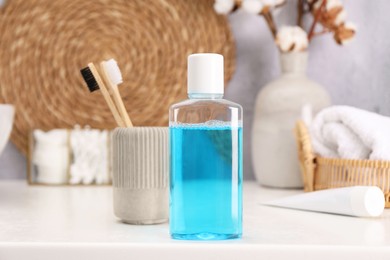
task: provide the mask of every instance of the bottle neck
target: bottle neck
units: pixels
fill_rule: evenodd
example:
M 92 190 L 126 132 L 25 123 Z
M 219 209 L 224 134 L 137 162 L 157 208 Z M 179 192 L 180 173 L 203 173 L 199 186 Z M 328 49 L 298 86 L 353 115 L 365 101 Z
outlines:
M 189 100 L 190 99 L 221 99 L 223 98 L 223 94 L 221 93 L 216 94 L 214 93 L 188 93 Z
M 285 74 L 304 74 L 306 73 L 308 58 L 308 53 L 306 52 L 293 52 L 291 53 L 281 53 L 280 57 L 281 69 L 282 73 Z

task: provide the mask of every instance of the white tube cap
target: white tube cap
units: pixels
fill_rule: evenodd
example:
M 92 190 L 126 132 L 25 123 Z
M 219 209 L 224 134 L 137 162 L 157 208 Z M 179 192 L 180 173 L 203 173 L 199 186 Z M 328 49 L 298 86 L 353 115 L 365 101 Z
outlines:
M 384 211 L 385 203 L 384 194 L 380 188 L 373 186 L 355 186 L 351 192 L 351 204 L 352 210 L 355 216 L 364 217 L 376 217 L 381 215 Z
M 193 54 L 188 56 L 188 63 L 187 80 L 188 94 L 224 94 L 224 63 L 223 56 L 219 54 L 211 53 L 199 53 L 197 54 Z

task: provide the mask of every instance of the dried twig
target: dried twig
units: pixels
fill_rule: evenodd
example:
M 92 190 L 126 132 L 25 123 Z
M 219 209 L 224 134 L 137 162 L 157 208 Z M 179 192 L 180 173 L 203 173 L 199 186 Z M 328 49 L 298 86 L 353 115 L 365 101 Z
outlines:
M 309 11 L 312 11 L 314 6 L 316 3 L 317 2 L 321 0 L 314 0 L 310 2 L 307 2 L 308 8 L 309 6 Z
M 234 2 L 234 6 L 231 12 L 234 12 L 241 8 L 242 4 L 242 0 L 235 0 Z
M 304 12 L 304 0 L 298 0 L 297 5 L 298 14 L 297 23 L 298 26 L 302 27 L 302 20 Z
M 261 14 L 263 15 L 271 32 L 274 39 L 276 39 L 277 31 L 276 25 L 274 21 L 273 17 L 269 9 L 264 9 Z
M 312 24 L 308 34 L 308 37 L 309 43 L 314 35 L 315 27 L 318 22 L 319 19 L 321 15 L 322 9 L 325 7 L 327 0 L 323 0 L 320 6 L 316 12 L 315 15 L 314 20 Z

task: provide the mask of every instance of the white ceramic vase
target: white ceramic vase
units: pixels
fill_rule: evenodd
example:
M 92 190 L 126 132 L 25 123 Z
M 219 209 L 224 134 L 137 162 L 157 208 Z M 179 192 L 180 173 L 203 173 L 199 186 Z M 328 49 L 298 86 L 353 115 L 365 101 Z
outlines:
M 306 73 L 308 54 L 307 52 L 299 52 L 297 53 L 283 53 L 280 55 L 281 69 L 282 72 L 280 77 L 266 85 L 259 93 L 257 97 L 254 118 L 252 133 L 252 159 L 254 168 L 255 176 L 259 184 L 270 187 L 287 188 L 301 188 L 303 184 L 298 161 L 297 148 L 294 136 L 294 129 L 296 121 L 300 118 L 302 107 L 306 105 L 310 105 L 314 114 L 331 103 L 329 96 L 323 87 L 307 78 Z

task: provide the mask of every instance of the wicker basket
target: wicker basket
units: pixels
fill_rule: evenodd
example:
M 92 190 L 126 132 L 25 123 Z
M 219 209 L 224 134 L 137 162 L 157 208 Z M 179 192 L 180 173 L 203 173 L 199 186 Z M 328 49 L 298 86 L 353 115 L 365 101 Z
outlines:
M 97 62 L 111 58 L 117 59 L 123 75 L 124 83 L 120 85 L 121 94 L 134 124 L 138 126 L 165 126 L 168 122 L 168 109 L 170 105 L 187 97 L 186 84 L 186 68 L 187 56 L 192 53 L 203 52 L 216 52 L 224 55 L 226 82 L 233 75 L 235 64 L 235 49 L 233 36 L 226 17 L 215 13 L 212 0 L 185 1 L 181 0 L 148 1 L 140 0 L 108 0 L 103 1 L 89 0 L 82 1 L 72 0 L 8 0 L 0 9 L 0 103 L 9 103 L 14 105 L 16 110 L 14 128 L 10 139 L 26 155 L 28 146 L 28 133 L 34 129 L 50 130 L 57 128 L 72 128 L 75 124 L 86 125 L 99 129 L 113 129 L 116 125 L 111 113 L 100 93 L 89 93 L 81 76 L 79 69 L 86 66 L 87 62 Z
M 386 208 L 390 208 L 390 161 L 368 160 L 358 160 L 320 157 L 316 155 L 313 150 L 308 129 L 302 121 L 298 121 L 295 129 L 295 133 L 298 146 L 298 152 L 301 170 L 304 182 L 304 191 L 310 191 L 360 185 L 368 185 L 377 186 L 382 189 L 385 195 Z

